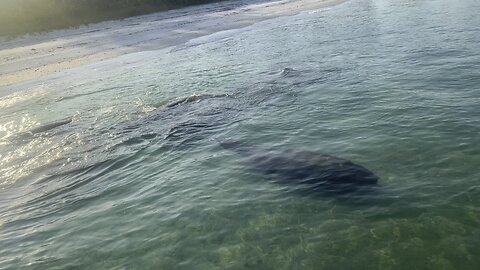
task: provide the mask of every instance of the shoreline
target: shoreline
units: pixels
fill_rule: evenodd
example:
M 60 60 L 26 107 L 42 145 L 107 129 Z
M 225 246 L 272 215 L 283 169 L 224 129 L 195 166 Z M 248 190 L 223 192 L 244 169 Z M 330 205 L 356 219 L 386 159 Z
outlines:
M 222 31 L 243 28 L 262 21 L 278 17 L 296 15 L 302 12 L 321 9 L 339 4 L 346 0 L 289 0 L 271 1 L 246 0 L 242 1 L 227 1 L 190 7 L 117 20 L 104 22 L 44 33 L 23 36 L 10 40 L 1 40 L 0 47 L 0 89 L 16 84 L 36 79 L 65 70 L 114 58 L 126 54 L 151 50 L 157 50 L 184 44 L 190 40 Z

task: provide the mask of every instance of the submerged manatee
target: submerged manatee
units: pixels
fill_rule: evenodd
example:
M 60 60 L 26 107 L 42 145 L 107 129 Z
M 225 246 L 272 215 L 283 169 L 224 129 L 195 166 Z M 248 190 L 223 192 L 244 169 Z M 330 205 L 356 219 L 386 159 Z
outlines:
M 326 193 L 335 194 L 341 194 L 368 190 L 369 188 L 377 186 L 378 178 L 375 174 L 363 167 L 348 160 L 332 156 L 309 151 L 284 150 L 286 151 L 261 149 L 236 142 L 224 142 L 220 143 L 223 148 L 231 150 L 239 154 L 250 164 L 254 171 L 263 175 L 267 176 L 276 182 L 294 186 L 296 190 L 300 191 L 305 194 L 322 194 Z
M 172 102 L 168 103 L 165 107 L 170 108 L 177 106 L 181 104 L 189 103 L 194 102 L 198 102 L 205 99 L 212 98 L 225 97 L 228 95 L 224 94 L 220 95 L 204 94 L 199 95 L 195 94 L 191 95 L 186 97 L 180 98 Z
M 144 142 L 145 135 L 156 138 L 170 145 L 184 149 L 197 146 L 202 146 L 214 140 L 221 131 L 246 119 L 255 114 L 260 110 L 268 109 L 268 107 L 276 107 L 291 106 L 296 100 L 297 95 L 290 87 L 291 83 L 297 83 L 304 79 L 299 77 L 302 73 L 287 67 L 280 75 L 278 71 L 272 74 L 275 78 L 236 89 L 224 94 L 193 94 L 179 97 L 155 105 L 156 109 L 121 128 L 120 132 L 122 136 L 127 137 L 126 141 L 133 143 Z
M 53 122 L 41 125 L 37 127 L 32 129 L 29 131 L 31 134 L 35 134 L 44 132 L 49 131 L 58 127 L 71 123 L 73 119 L 71 118 L 67 118 Z
M 244 103 L 235 96 L 228 94 L 195 94 L 187 96 L 180 97 L 162 105 L 148 114 L 121 128 L 121 135 L 126 138 L 125 142 L 128 144 L 135 144 L 144 142 L 146 137 L 151 139 L 160 140 L 167 145 L 185 150 L 198 145 L 204 145 L 206 141 L 210 140 L 223 129 L 242 120 L 241 112 L 244 107 Z

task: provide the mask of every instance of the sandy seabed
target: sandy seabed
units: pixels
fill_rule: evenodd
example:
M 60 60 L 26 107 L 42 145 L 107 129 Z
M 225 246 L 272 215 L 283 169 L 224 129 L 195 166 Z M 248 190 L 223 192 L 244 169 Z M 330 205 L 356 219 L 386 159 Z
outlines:
M 261 21 L 281 16 L 291 16 L 305 11 L 316 10 L 340 3 L 345 0 L 287 0 L 273 1 L 251 0 L 237 0 L 197 6 L 129 18 L 121 20 L 110 21 L 62 30 L 58 30 L 46 33 L 27 35 L 10 40 L 0 40 L 0 90 L 19 83 L 37 79 L 47 75 L 76 67 L 101 61 L 122 55 L 141 51 L 162 49 L 183 44 L 189 40 L 221 31 L 246 27 Z

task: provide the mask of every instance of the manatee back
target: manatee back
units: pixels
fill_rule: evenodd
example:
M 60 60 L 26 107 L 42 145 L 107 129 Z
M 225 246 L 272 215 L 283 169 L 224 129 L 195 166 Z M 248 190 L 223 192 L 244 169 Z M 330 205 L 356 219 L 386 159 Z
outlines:
M 317 192 L 322 191 L 338 193 L 346 193 L 358 190 L 366 186 L 373 186 L 377 185 L 378 177 L 372 172 L 360 165 L 354 163 L 348 160 L 316 152 L 310 151 L 284 150 L 286 151 L 270 150 L 250 147 L 239 142 L 226 142 L 221 145 L 227 149 L 231 149 L 245 157 L 254 171 L 267 176 L 274 181 L 297 186 L 309 192 Z
M 305 183 L 315 185 L 323 185 L 335 187 L 350 186 L 356 186 L 377 185 L 378 178 L 375 174 L 364 167 L 349 160 L 333 156 L 310 151 L 300 151 L 291 154 L 292 162 L 287 168 L 292 171 L 295 172 L 294 175 L 301 175 L 304 177 L 298 181 Z

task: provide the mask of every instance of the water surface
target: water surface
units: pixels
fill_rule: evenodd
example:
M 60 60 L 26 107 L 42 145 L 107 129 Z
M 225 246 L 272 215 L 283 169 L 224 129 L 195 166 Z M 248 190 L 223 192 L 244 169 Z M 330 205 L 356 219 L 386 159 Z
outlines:
M 425 1 L 353 0 L 332 8 L 262 22 L 247 28 L 194 40 L 180 47 L 128 55 L 17 86 L 0 99 L 0 269 L 352 269 L 479 269 L 480 223 L 480 106 L 479 3 L 475 1 Z M 303 196 L 251 172 L 235 153 L 222 149 L 217 142 L 236 139 L 260 148 L 307 149 L 348 159 L 368 168 L 380 177 L 381 191 L 364 204 L 331 196 L 321 197 Z M 165 105 L 179 98 L 210 93 L 217 96 L 169 108 Z

